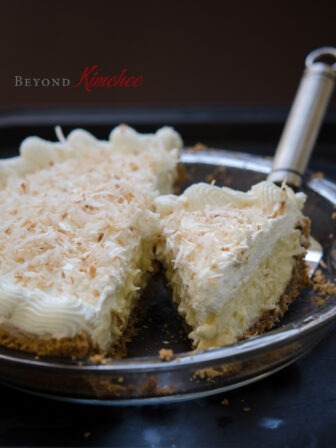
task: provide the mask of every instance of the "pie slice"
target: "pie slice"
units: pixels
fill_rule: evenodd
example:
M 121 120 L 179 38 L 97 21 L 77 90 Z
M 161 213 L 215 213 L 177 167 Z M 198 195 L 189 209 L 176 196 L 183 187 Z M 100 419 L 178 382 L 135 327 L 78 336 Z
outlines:
M 153 134 L 141 135 L 123 124 L 113 130 L 108 141 L 99 141 L 86 131 L 76 129 L 65 139 L 58 130 L 60 142 L 53 143 L 34 137 L 27 138 L 20 147 L 21 157 L 0 161 L 0 344 L 17 349 L 42 354 L 84 357 L 97 352 L 112 352 L 117 355 L 137 301 L 151 271 L 154 253 L 153 246 L 158 230 L 158 217 L 153 211 L 153 200 L 161 193 L 171 193 L 175 179 L 178 151 L 182 144 L 180 136 L 168 126 Z
M 301 211 L 306 197 L 301 193 L 296 194 L 286 186 L 280 187 L 266 181 L 255 185 L 246 193 L 201 183 L 192 185 L 181 196 L 167 195 L 158 197 L 155 202 L 160 216 L 160 239 L 157 246 L 157 256 L 165 266 L 174 301 L 189 330 L 189 335 L 195 348 L 202 349 L 234 343 L 244 337 L 261 332 L 273 326 L 277 319 L 282 316 L 299 292 L 308 282 L 305 265 L 303 260 L 308 242 L 309 223 Z

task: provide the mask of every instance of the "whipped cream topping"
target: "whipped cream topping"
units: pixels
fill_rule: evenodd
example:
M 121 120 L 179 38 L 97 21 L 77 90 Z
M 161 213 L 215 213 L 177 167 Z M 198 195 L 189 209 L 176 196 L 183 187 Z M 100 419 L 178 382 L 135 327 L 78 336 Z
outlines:
M 168 276 L 174 290 L 174 298 L 179 305 L 179 310 L 193 330 L 190 335 L 196 347 L 203 348 L 234 342 L 256 321 L 257 314 L 268 307 L 275 307 L 280 294 L 290 280 L 294 257 L 304 253 L 299 226 L 303 224 L 304 217 L 301 212 L 305 198 L 302 193 L 296 194 L 287 187 L 280 188 L 269 182 L 262 182 L 252 187 L 247 193 L 201 183 L 191 186 L 179 197 L 172 195 L 160 196 L 155 200 L 156 208 L 161 217 L 160 229 L 164 240 L 158 247 L 158 255 L 169 269 Z M 250 291 L 254 283 L 254 301 L 250 297 L 249 318 L 240 319 L 239 309 L 246 305 L 246 291 Z M 269 265 L 273 255 L 279 256 L 278 263 L 271 266 L 279 272 L 279 276 L 275 275 Z M 265 260 L 269 260 L 265 268 L 261 269 Z M 269 277 L 273 278 L 270 284 L 266 282 Z M 251 312 L 254 305 L 258 313 Z M 264 284 L 269 284 L 265 291 Z M 231 324 L 234 328 L 229 330 Z
M 153 199 L 160 193 L 171 192 L 181 140 L 178 134 L 170 128 L 162 128 L 154 134 L 139 134 L 129 126 L 121 125 L 113 130 L 108 141 L 100 141 L 86 131 L 76 129 L 65 139 L 58 130 L 60 142 L 52 143 L 36 137 L 27 138 L 20 147 L 21 157 L 0 161 L 0 324 L 4 327 L 13 328 L 22 332 L 42 337 L 70 337 L 82 330 L 89 332 L 93 340 L 106 348 L 110 341 L 110 322 L 114 314 L 125 326 L 133 298 L 127 304 L 125 297 L 135 297 L 142 280 L 141 269 L 151 270 L 152 244 L 146 244 L 158 230 L 158 217 L 152 210 Z M 114 334 L 115 340 L 119 335 L 117 329 Z

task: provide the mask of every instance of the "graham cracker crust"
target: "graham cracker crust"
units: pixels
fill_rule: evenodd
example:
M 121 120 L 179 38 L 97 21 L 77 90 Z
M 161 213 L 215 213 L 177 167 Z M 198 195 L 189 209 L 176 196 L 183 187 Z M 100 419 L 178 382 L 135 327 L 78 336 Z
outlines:
M 123 336 L 117 344 L 112 347 L 109 352 L 105 354 L 98 346 L 94 344 L 87 332 L 83 331 L 71 338 L 69 337 L 57 339 L 58 338 L 42 339 L 33 338 L 26 336 L 15 336 L 4 330 L 0 330 L 0 346 L 4 346 L 11 349 L 24 352 L 33 353 L 39 356 L 53 356 L 66 357 L 74 359 L 94 358 L 96 356 L 103 358 L 107 355 L 114 358 L 120 358 L 126 356 L 127 352 L 126 345 L 131 340 L 135 333 L 135 326 L 136 318 L 134 317 L 128 326 Z
M 67 337 L 58 339 L 54 338 L 47 339 L 49 340 L 32 338 L 27 336 L 15 336 L 4 330 L 0 330 L 0 345 L 4 346 L 11 349 L 16 350 L 33 353 L 39 355 L 43 355 L 58 356 L 74 358 L 86 358 L 100 351 L 93 343 L 89 335 L 84 331 L 71 338 Z

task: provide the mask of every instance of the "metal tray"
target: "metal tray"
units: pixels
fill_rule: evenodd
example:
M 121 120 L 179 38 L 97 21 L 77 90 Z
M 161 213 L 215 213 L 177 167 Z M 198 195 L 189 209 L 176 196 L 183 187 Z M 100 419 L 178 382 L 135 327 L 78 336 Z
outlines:
M 144 294 L 144 309 L 142 317 L 138 324 L 138 334 L 129 345 L 127 358 L 120 360 L 112 360 L 104 364 L 96 364 L 91 361 L 76 361 L 47 357 L 39 359 L 31 355 L 0 347 L 0 381 L 10 386 L 58 399 L 105 405 L 121 405 L 167 403 L 202 397 L 233 389 L 264 378 L 294 362 L 318 343 L 336 321 L 336 297 L 331 298 L 319 307 L 312 301 L 313 293 L 309 287 L 299 297 L 275 329 L 264 334 L 229 346 L 197 352 L 192 352 L 181 322 L 170 303 L 169 292 L 166 288 L 163 277 L 159 275 L 151 283 Z M 265 178 L 271 167 L 270 160 L 246 154 L 219 150 L 195 152 L 185 150 L 180 157 L 187 173 L 183 189 L 193 182 L 215 179 L 217 184 L 245 190 L 255 183 Z M 323 245 L 325 267 L 322 272 L 329 278 L 334 280 L 336 273 L 336 254 L 335 229 L 335 222 L 330 218 L 336 206 L 336 185 L 326 179 L 314 178 L 306 182 L 304 190 L 308 197 L 305 212 L 312 220 L 312 235 Z M 174 357 L 169 363 L 159 360 L 158 352 L 161 347 L 174 349 Z

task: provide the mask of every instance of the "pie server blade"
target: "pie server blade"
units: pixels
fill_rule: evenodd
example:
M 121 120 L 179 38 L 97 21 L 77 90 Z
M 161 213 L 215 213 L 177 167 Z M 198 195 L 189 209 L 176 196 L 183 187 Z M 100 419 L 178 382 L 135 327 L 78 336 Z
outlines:
M 325 113 L 332 93 L 336 78 L 336 48 L 330 47 L 323 47 L 310 52 L 305 61 L 305 69 L 276 151 L 271 172 L 267 179 L 276 183 L 286 182 L 295 189 L 299 188 L 308 163 Z M 322 258 L 323 252 L 321 244 L 310 236 L 310 246 L 307 252 L 306 261 L 309 267 L 310 275 L 314 273 Z
M 310 245 L 307 251 L 306 255 L 305 260 L 308 266 L 308 270 L 310 278 L 313 275 L 319 264 L 322 258 L 323 254 L 323 250 L 321 245 L 316 239 L 311 236 L 310 235 L 309 243 L 310 241 Z

